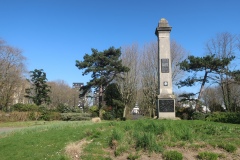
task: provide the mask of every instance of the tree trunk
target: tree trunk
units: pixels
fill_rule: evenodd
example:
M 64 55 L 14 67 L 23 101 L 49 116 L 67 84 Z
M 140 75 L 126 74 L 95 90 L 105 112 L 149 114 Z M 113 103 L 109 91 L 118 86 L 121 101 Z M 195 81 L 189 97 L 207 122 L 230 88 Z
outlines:
M 203 88 L 204 90 L 204 85 L 205 85 L 208 73 L 208 71 L 205 71 L 205 73 L 201 86 L 200 91 L 198 97 L 198 102 L 197 100 L 195 109 L 196 111 L 200 108 L 200 104 L 199 103 L 202 96 Z
M 127 106 L 125 105 L 123 113 L 123 118 L 126 118 L 126 114 Z

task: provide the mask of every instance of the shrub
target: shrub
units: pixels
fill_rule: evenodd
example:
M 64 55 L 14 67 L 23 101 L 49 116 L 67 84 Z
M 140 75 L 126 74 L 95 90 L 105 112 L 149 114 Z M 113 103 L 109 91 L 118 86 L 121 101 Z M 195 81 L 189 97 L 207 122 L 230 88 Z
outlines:
M 58 104 L 57 109 L 57 111 L 61 112 L 59 113 L 64 113 L 71 112 L 71 110 L 67 105 L 60 103 L 62 104 Z
M 182 107 L 176 107 L 176 116 L 180 118 L 185 120 L 189 120 L 192 119 L 192 115 L 194 111 L 191 107 L 186 108 Z
M 198 154 L 198 158 L 202 160 L 217 160 L 218 158 L 218 154 L 209 152 L 201 152 Z
M 93 117 L 99 116 L 98 115 L 99 111 L 97 106 L 93 106 L 89 108 L 89 110 L 91 113 Z
M 12 122 L 21 121 L 25 121 L 29 120 L 29 113 L 27 112 L 18 112 L 14 111 L 14 112 L 7 113 L 3 112 L 0 113 L 0 121 L 3 122 Z
M 11 107 L 13 111 L 25 112 L 30 111 L 37 111 L 38 110 L 38 106 L 34 104 L 26 104 L 18 103 L 16 104 L 15 104 Z
M 163 156 L 165 160 L 182 160 L 183 158 L 182 154 L 180 152 L 176 151 L 167 151 L 163 153 Z
M 114 115 L 110 112 L 105 112 L 103 115 L 103 119 L 106 120 L 113 120 L 114 119 Z
M 206 114 L 204 113 L 198 112 L 194 112 L 192 115 L 193 120 L 205 120 L 205 118 Z
M 91 119 L 91 115 L 87 113 L 61 113 L 60 115 L 62 120 L 65 121 L 78 121 L 85 120 L 89 120 Z
M 211 121 L 218 122 L 227 123 L 240 124 L 240 113 L 234 112 L 216 112 L 214 113 L 209 115 L 206 119 L 207 121 Z

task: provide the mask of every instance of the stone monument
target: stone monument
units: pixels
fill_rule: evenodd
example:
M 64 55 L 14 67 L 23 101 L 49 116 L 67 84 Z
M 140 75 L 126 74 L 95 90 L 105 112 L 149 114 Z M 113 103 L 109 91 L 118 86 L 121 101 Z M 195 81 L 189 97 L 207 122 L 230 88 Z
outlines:
M 159 22 L 157 27 L 155 33 L 158 38 L 158 86 L 157 107 L 157 117 L 162 119 L 163 118 L 168 118 L 170 119 L 175 118 L 175 96 L 173 95 L 172 88 L 172 75 L 171 64 L 170 43 L 170 34 L 172 27 L 170 27 L 167 20 L 163 18 L 159 21 Z

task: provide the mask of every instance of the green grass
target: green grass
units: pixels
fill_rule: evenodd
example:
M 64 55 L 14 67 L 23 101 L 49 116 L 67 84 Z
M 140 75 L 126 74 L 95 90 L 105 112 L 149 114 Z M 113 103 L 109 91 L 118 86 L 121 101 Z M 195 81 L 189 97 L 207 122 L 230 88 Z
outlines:
M 218 158 L 218 154 L 210 152 L 201 152 L 198 154 L 198 158 L 201 160 L 217 160 Z
M 59 123 L 60 122 L 56 122 L 52 121 L 54 122 L 46 121 L 48 122 L 44 121 L 28 121 L 24 122 L 26 121 L 23 121 L 19 122 L 0 122 L 0 127 L 26 127 L 40 125 L 50 124 L 51 122 L 51 124 L 55 123 Z
M 165 160 L 182 160 L 183 158 L 182 154 L 180 152 L 176 151 L 167 151 L 163 153 L 163 156 Z
M 217 123 L 213 122 L 197 121 L 192 121 L 156 120 L 151 120 L 124 121 L 114 121 L 97 123 L 93 123 L 89 121 L 81 122 L 29 122 L 9 123 L 9 126 L 14 127 L 25 127 L 27 128 L 8 133 L 0 137 L 0 154 L 1 160 L 16 160 L 20 159 L 29 160 L 39 159 L 58 160 L 66 160 L 68 159 L 65 153 L 65 147 L 72 142 L 76 142 L 85 139 L 91 143 L 87 144 L 83 149 L 83 153 L 80 157 L 84 160 L 93 159 L 101 160 L 114 159 L 108 150 L 113 150 L 115 156 L 120 156 L 126 153 L 130 159 L 136 159 L 143 153 L 151 155 L 152 152 L 164 154 L 168 153 L 166 147 L 186 147 L 194 149 L 204 148 L 208 145 L 217 148 L 223 148 L 230 154 L 235 151 L 240 144 L 239 134 L 240 132 L 240 126 L 238 125 Z M 1 127 L 7 127 L 6 122 L 4 125 L 0 124 Z M 174 156 L 175 152 L 169 154 Z

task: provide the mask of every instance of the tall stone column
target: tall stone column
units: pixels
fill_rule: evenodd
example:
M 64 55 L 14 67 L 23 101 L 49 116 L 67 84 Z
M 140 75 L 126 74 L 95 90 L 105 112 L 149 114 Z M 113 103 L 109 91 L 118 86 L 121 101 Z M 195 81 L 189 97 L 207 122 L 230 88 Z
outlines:
M 171 63 L 170 42 L 170 34 L 172 27 L 170 27 L 167 20 L 163 18 L 159 21 L 159 22 L 155 33 L 158 38 L 158 87 L 157 108 L 157 114 L 158 118 L 175 118 L 175 98 L 172 91 L 172 76 Z

